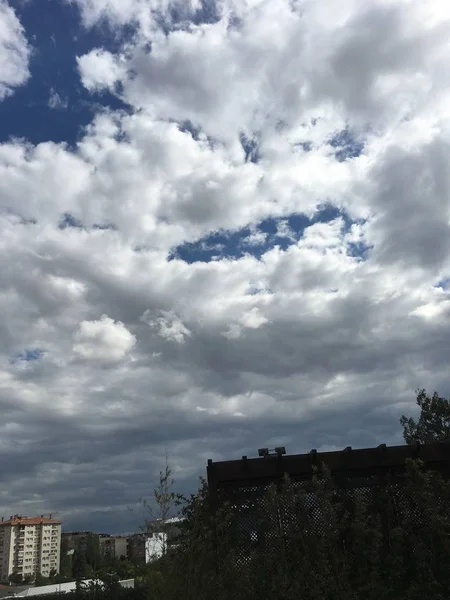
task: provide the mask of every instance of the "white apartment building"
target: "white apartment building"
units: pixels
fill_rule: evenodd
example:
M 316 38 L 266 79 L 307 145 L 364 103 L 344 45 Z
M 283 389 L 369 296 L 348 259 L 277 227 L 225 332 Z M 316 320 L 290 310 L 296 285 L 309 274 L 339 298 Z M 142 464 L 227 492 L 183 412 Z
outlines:
M 7 581 L 9 576 L 13 573 L 21 574 L 23 578 L 28 577 L 34 578 L 37 573 L 41 573 L 45 577 L 49 577 L 51 570 L 60 571 L 61 522 L 52 518 L 38 517 L 27 517 L 16 515 L 5 521 L 3 517 L 0 522 L 0 581 Z

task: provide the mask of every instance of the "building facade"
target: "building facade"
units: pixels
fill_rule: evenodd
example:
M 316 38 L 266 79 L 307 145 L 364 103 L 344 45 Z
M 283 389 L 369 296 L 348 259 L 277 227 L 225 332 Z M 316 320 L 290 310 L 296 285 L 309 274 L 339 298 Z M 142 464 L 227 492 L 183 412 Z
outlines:
M 136 563 L 148 563 L 158 559 L 171 549 L 176 547 L 184 519 L 180 517 L 176 517 L 165 520 L 157 520 L 150 523 L 148 532 L 134 534 L 129 537 L 128 554 L 129 559 Z
M 129 535 L 128 552 L 128 559 L 137 564 L 146 562 L 146 542 L 149 537 L 149 535 L 141 533 Z
M 110 537 L 106 534 L 101 534 L 90 531 L 76 531 L 72 532 L 62 532 L 62 542 L 67 552 L 76 551 L 86 555 L 90 542 L 95 544 L 100 542 L 100 538 L 105 537 Z
M 100 546 L 105 556 L 113 557 L 118 559 L 127 558 L 128 554 L 128 536 L 113 536 L 104 534 L 100 534 Z
M 33 579 L 39 573 L 46 577 L 52 572 L 60 573 L 61 521 L 42 516 L 38 517 L 27 517 L 15 515 L 6 520 L 2 518 L 0 522 L 0 577 L 1 581 L 7 581 L 10 575 L 15 574 L 20 575 L 24 578 Z

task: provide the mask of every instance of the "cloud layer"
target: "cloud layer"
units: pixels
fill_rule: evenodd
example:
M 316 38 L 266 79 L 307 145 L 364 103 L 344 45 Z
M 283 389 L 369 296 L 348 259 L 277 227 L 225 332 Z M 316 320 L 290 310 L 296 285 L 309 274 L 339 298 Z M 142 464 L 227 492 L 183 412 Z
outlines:
M 0 101 L 12 93 L 14 88 L 23 84 L 27 81 L 29 74 L 28 66 L 30 51 L 22 26 L 11 6 L 4 0 L 0 0 Z
M 449 131 L 449 10 L 445 2 L 433 1 L 299 2 L 284 0 L 179 4 L 153 0 L 76 0 L 83 28 L 105 27 L 122 42 L 115 53 L 97 45 L 74 59 L 81 82 L 98 100 L 105 89 L 125 102 L 129 110 L 114 112 L 102 106 L 75 146 L 49 142 L 35 146 L 25 140 L 12 140 L 0 146 L 0 299 L 2 442 L 1 465 L 5 486 L 0 498 L 2 512 L 59 511 L 69 525 L 126 531 L 137 521 L 125 508 L 148 490 L 168 451 L 182 489 L 192 489 L 207 460 L 254 454 L 258 447 L 284 443 L 289 451 L 401 442 L 398 417 L 413 410 L 414 390 L 419 386 L 450 393 L 447 360 L 450 328 Z M 181 258 L 187 243 L 193 248 L 188 261 Z

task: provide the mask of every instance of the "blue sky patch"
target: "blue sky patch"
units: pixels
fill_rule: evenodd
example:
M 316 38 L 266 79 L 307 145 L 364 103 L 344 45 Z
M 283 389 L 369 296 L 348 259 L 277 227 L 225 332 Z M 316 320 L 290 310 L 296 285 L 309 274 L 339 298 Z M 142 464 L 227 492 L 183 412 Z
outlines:
M 310 141 L 303 141 L 295 144 L 294 145 L 295 148 L 300 148 L 305 152 L 310 152 L 312 149 L 312 142 Z
M 35 144 L 47 141 L 64 142 L 73 147 L 82 135 L 84 130 L 102 106 L 115 110 L 129 110 L 128 106 L 108 92 L 90 94 L 82 85 L 77 69 L 76 56 L 80 56 L 97 47 L 116 52 L 125 40 L 133 36 L 134 30 L 130 27 L 123 28 L 120 35 L 111 31 L 105 22 L 87 31 L 82 27 L 79 11 L 76 5 L 60 0 L 34 0 L 27 2 L 10 2 L 24 27 L 26 36 L 33 50 L 30 60 L 30 78 L 24 86 L 15 89 L 14 93 L 0 103 L 0 142 L 8 141 L 11 137 L 24 138 Z
M 62 215 L 58 225 L 59 229 L 73 228 L 80 229 L 87 229 L 82 222 L 70 213 L 67 212 Z M 108 230 L 117 231 L 117 227 L 112 223 L 105 222 L 107 223 L 95 223 L 91 226 L 93 230 Z
M 169 260 L 176 258 L 180 259 L 190 264 L 196 262 L 208 262 L 228 258 L 237 259 L 247 254 L 260 258 L 265 253 L 276 245 L 285 250 L 301 238 L 306 228 L 316 223 L 326 223 L 341 217 L 344 222 L 344 233 L 348 232 L 353 222 L 345 212 L 330 204 L 325 204 L 310 218 L 303 214 L 293 214 L 285 218 L 268 218 L 259 223 L 256 228 L 247 227 L 234 231 L 219 230 L 194 242 L 187 242 L 174 249 L 169 256 Z M 352 256 L 364 259 L 369 248 L 363 244 L 352 243 L 348 245 L 348 252 Z
M 349 129 L 345 129 L 335 134 L 327 143 L 335 149 L 335 157 L 340 162 L 360 156 L 364 149 L 364 143 L 356 139 L 352 134 Z
M 99 224 L 95 223 L 94 225 L 93 223 L 92 229 L 97 230 L 108 230 L 117 231 L 117 227 L 114 224 L 110 223 Z
M 32 362 L 38 360 L 43 356 L 45 352 L 43 349 L 36 348 L 34 349 L 26 349 L 22 351 L 15 354 L 10 360 L 10 364 L 16 364 L 24 362 Z
M 201 127 L 194 125 L 190 120 L 186 120 L 181 123 L 178 124 L 178 128 L 181 132 L 190 134 L 194 140 L 198 141 L 200 135 L 202 131 Z
M 347 244 L 347 253 L 348 255 L 358 259 L 361 261 L 367 260 L 369 252 L 373 249 L 374 245 L 368 245 L 362 242 L 352 242 Z
M 192 25 L 213 24 L 220 20 L 220 14 L 216 0 L 201 0 L 199 8 L 192 13 L 187 3 L 180 2 L 168 8 L 166 12 L 156 11 L 153 12 L 153 17 L 157 25 L 166 36 L 175 30 L 189 29 Z
M 250 162 L 257 163 L 260 157 L 259 150 L 259 145 L 256 135 L 252 138 L 247 137 L 245 134 L 241 133 L 240 136 L 240 141 L 243 149 L 245 153 L 245 161 Z
M 450 276 L 449 278 L 445 278 L 439 281 L 434 287 L 439 288 L 446 292 L 450 291 Z
M 203 130 L 200 126 L 193 123 L 189 120 L 178 122 L 173 120 L 172 122 L 176 123 L 180 131 L 187 134 L 190 134 L 192 138 L 196 141 L 200 141 L 204 142 L 206 141 L 211 149 L 212 149 L 221 143 L 209 135 Z
M 213 24 L 219 21 L 220 15 L 216 0 L 202 0 L 198 9 L 192 15 L 189 10 L 183 11 L 182 9 L 183 3 L 178 4 L 171 9 L 171 18 L 173 23 L 179 24 L 187 19 L 194 25 Z
M 64 213 L 64 214 L 61 219 L 58 226 L 60 229 L 73 228 L 83 228 L 83 226 L 82 222 L 69 213 Z

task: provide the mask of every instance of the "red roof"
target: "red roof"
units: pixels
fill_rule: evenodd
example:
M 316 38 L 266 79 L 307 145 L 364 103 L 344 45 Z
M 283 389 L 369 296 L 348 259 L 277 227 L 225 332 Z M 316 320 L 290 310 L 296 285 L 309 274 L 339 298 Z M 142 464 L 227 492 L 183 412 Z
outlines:
M 62 524 L 62 521 L 57 520 L 43 517 L 29 517 L 15 516 L 10 519 L 4 521 L 0 521 L 0 526 L 4 526 L 9 525 L 13 526 L 20 525 L 29 525 L 52 524 Z

